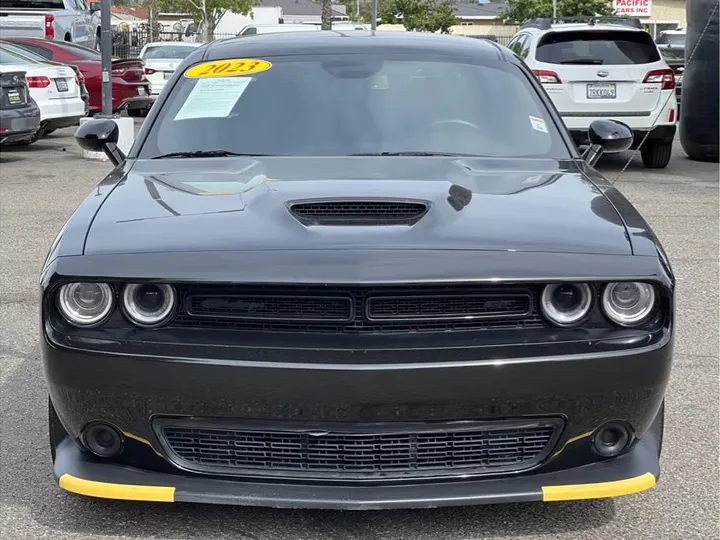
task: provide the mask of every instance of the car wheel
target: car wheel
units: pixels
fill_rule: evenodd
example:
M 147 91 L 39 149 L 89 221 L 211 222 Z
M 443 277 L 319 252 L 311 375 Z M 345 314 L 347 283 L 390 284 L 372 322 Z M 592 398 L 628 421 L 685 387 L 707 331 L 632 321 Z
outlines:
M 641 150 L 641 156 L 644 165 L 649 168 L 665 168 L 669 164 L 672 151 L 672 142 L 660 141 L 651 141 L 644 146 Z
M 56 128 L 52 128 L 45 131 L 43 135 L 47 135 L 52 133 L 56 131 Z
M 56 456 L 56 448 L 61 441 L 68 435 L 62 424 L 48 395 L 48 422 L 49 438 L 52 461 L 54 463 Z

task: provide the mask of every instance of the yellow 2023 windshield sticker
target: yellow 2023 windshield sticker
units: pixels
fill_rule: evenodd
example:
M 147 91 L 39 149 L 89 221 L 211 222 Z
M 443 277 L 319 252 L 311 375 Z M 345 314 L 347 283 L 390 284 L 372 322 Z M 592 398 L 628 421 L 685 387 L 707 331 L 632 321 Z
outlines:
M 187 69 L 184 75 L 189 78 L 227 77 L 232 76 L 248 75 L 262 72 L 271 68 L 272 64 L 264 60 L 254 59 L 226 59 L 198 64 Z

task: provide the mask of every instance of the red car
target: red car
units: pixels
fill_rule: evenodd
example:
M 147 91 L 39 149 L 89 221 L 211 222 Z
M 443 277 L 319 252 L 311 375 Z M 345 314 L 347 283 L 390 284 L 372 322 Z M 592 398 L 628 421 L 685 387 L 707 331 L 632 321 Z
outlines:
M 9 37 L 3 39 L 33 52 L 49 60 L 77 67 L 84 76 L 87 89 L 90 97 L 89 109 L 90 115 L 102 111 L 102 79 L 101 56 L 99 52 L 68 42 L 55 41 L 33 38 Z M 141 59 L 131 59 L 127 60 L 112 60 L 112 104 L 113 112 L 127 110 L 130 116 L 138 116 L 152 105 L 153 99 L 150 95 L 150 84 L 144 73 L 144 65 Z

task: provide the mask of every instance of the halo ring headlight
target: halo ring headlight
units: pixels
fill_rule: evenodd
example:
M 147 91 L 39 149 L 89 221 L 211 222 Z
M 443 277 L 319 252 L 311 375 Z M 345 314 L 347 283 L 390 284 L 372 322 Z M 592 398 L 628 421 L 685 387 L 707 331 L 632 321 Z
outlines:
M 61 315 L 73 326 L 87 328 L 101 325 L 110 315 L 114 307 L 114 291 L 107 283 L 83 282 L 73 282 L 61 286 L 56 295 L 56 304 Z
M 177 302 L 177 296 L 173 287 L 166 284 L 145 283 L 147 284 L 128 284 L 123 288 L 122 297 L 122 309 L 126 317 L 137 326 L 149 328 L 159 326 L 168 321 L 174 312 Z
M 543 290 L 540 301 L 541 312 L 552 324 L 562 327 L 569 327 L 577 325 L 587 317 L 592 307 L 592 296 L 590 286 L 585 283 L 560 283 L 547 285 Z
M 642 324 L 652 315 L 656 304 L 656 295 L 655 288 L 650 284 L 639 282 L 617 282 L 606 284 L 602 296 L 602 307 L 605 314 L 612 322 L 620 326 L 630 327 Z

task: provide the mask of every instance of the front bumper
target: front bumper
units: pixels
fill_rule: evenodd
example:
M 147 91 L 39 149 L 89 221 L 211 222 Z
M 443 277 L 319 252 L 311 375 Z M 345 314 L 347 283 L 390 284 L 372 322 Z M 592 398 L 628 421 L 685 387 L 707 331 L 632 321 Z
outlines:
M 392 363 L 392 350 L 366 350 L 362 363 L 341 363 L 338 350 L 312 350 L 314 357 L 328 359 L 324 363 L 302 361 L 311 351 L 305 351 L 294 361 L 281 346 L 259 350 L 243 346 L 216 358 L 184 355 L 162 356 L 71 349 L 47 326 L 41 349 L 50 396 L 67 436 L 56 448 L 55 472 L 63 489 L 97 497 L 207 502 L 288 507 L 361 508 L 424 507 L 518 501 L 560 500 L 621 495 L 652 487 L 659 474 L 657 438 L 651 428 L 661 406 L 670 371 L 673 341 L 670 332 L 658 343 L 636 349 L 601 353 L 494 360 L 478 349 L 476 361 L 468 351 L 439 349 L 416 352 L 426 358 L 431 352 L 435 362 Z M 299 427 L 320 423 L 386 423 L 561 418 L 565 426 L 547 458 L 531 469 L 502 475 L 460 474 L 441 478 L 381 479 L 342 482 L 293 477 L 234 476 L 186 471 L 174 466 L 152 426 L 156 418 L 209 418 L 272 423 L 282 421 Z M 114 424 L 126 437 L 126 451 L 114 460 L 103 460 L 78 449 L 82 428 L 95 420 Z M 634 432 L 634 442 L 622 456 L 604 461 L 593 452 L 590 442 L 593 430 L 610 419 L 628 423 Z
M 102 498 L 156 502 L 180 502 L 267 506 L 279 508 L 312 508 L 358 510 L 402 508 L 418 508 L 520 502 L 547 502 L 616 497 L 635 493 L 652 488 L 659 477 L 658 442 L 654 437 L 646 437 L 628 454 L 609 462 L 601 462 L 573 469 L 522 477 L 413 485 L 369 486 L 305 485 L 232 481 L 202 477 L 194 478 L 148 471 L 116 464 L 103 463 L 83 452 L 67 438 L 58 446 L 54 472 L 62 489 L 81 495 Z

